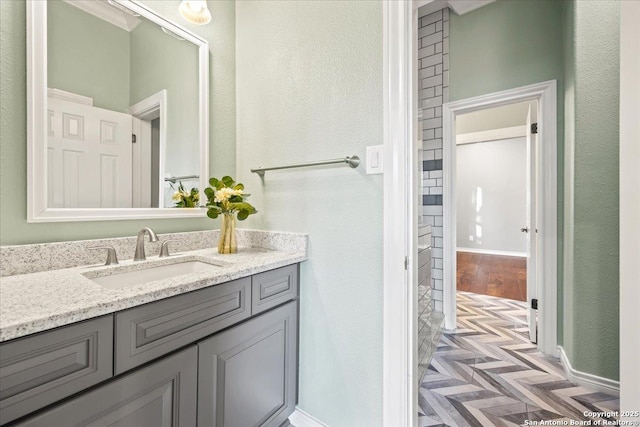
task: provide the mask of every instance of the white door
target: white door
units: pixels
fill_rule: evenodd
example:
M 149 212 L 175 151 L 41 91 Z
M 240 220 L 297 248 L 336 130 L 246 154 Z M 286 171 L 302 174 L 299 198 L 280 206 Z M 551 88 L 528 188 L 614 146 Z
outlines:
M 132 192 L 133 208 L 145 208 L 152 207 L 151 200 L 152 193 L 151 186 L 152 171 L 151 162 L 151 146 L 152 142 L 151 129 L 151 122 L 132 117 L 133 128 L 132 131 L 135 136 L 135 141 L 132 145 Z
M 132 150 L 131 145 L 132 123 L 131 115 L 54 98 L 48 98 L 48 156 L 47 163 L 48 185 L 48 208 L 121 208 L 132 207 Z
M 531 107 L 529 107 L 526 124 L 527 169 L 526 219 L 526 225 L 520 230 L 526 233 L 527 243 L 527 261 L 526 265 L 527 283 L 527 297 L 528 313 L 529 335 L 532 342 L 537 343 L 537 312 L 532 306 L 532 300 L 537 299 L 538 294 L 536 276 L 536 244 L 537 238 L 536 205 L 536 136 L 531 134 Z

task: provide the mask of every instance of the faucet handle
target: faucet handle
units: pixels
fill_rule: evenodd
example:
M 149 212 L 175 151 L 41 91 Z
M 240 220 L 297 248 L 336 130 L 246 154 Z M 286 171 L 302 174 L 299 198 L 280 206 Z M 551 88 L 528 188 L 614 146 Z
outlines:
M 166 257 L 170 256 L 168 243 L 177 242 L 179 241 L 176 239 L 170 239 L 163 242 L 162 241 L 159 257 Z
M 119 264 L 117 257 L 116 251 L 113 247 L 105 246 L 98 246 L 94 247 L 90 247 L 86 249 L 91 250 L 99 250 L 106 249 L 107 251 L 107 257 L 106 261 L 104 265 L 115 265 Z

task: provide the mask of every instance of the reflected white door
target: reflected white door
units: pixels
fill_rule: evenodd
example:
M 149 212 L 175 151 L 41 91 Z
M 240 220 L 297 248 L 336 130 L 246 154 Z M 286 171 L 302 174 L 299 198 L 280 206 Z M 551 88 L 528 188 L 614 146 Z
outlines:
M 536 310 L 532 308 L 532 300 L 537 299 L 538 291 L 537 287 L 536 272 L 537 229 L 536 214 L 536 138 L 531 132 L 531 107 L 529 107 L 526 124 L 527 169 L 527 182 L 526 211 L 527 225 L 521 230 L 526 233 L 527 239 L 527 261 L 526 265 L 527 283 L 527 297 L 528 313 L 529 335 L 532 342 L 537 343 L 537 314 Z
M 132 115 L 48 97 L 48 155 L 47 164 L 48 186 L 48 208 L 123 208 L 132 207 L 132 149 L 131 145 L 132 125 Z

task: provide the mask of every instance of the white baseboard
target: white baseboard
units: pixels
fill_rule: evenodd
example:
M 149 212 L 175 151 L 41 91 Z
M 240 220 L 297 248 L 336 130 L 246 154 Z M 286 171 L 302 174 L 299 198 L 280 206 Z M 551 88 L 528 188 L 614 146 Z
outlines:
M 580 386 L 588 387 L 603 392 L 613 394 L 619 397 L 620 387 L 620 382 L 591 374 L 575 370 L 571 365 L 562 346 L 558 346 L 558 351 L 560 355 L 560 359 L 567 377 L 569 381 Z
M 290 423 L 294 427 L 328 427 L 328 425 L 323 423 L 312 416 L 306 412 L 296 407 L 296 409 L 293 414 L 289 418 Z
M 466 252 L 483 254 L 494 255 L 506 256 L 521 257 L 526 257 L 528 253 L 524 252 L 504 251 L 487 249 L 471 248 L 457 247 L 456 250 L 462 252 Z

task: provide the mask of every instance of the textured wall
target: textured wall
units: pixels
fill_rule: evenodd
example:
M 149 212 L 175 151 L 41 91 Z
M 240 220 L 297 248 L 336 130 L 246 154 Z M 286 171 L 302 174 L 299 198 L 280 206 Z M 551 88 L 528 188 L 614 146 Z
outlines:
M 26 9 L 24 0 L 0 1 L 0 117 L 0 245 L 125 236 L 135 234 L 142 226 L 149 225 L 159 232 L 198 230 L 219 227 L 216 222 L 206 219 L 186 219 L 27 224 L 26 217 Z M 209 3 L 214 19 L 212 25 L 198 26 L 187 23 L 180 16 L 175 2 L 144 0 L 145 4 L 207 39 L 210 44 L 210 172 L 218 176 L 235 173 L 235 5 L 233 1 L 218 1 Z
M 442 197 L 443 191 L 442 159 L 443 155 L 442 144 L 442 104 L 449 101 L 449 9 L 447 8 L 427 14 L 427 6 L 419 9 L 418 34 L 419 43 L 418 58 L 418 71 L 419 89 L 418 96 L 421 121 L 423 152 L 422 172 L 423 177 L 422 186 L 423 203 L 422 212 L 422 223 L 432 225 L 432 279 L 432 302 L 434 309 L 441 312 L 443 308 L 443 219 Z
M 381 426 L 382 386 L 382 230 L 383 196 L 381 175 L 366 175 L 364 166 L 352 169 L 341 165 L 267 172 L 264 181 L 248 170 L 252 167 L 329 159 L 355 154 L 364 159 L 366 145 L 383 144 L 382 11 L 381 1 L 245 1 L 237 3 L 237 73 L 238 173 L 259 212 L 247 221 L 247 226 L 264 229 L 306 232 L 310 234 L 310 260 L 301 265 L 300 354 L 299 407 L 331 426 Z
M 567 147 L 567 189 L 566 220 L 569 224 L 566 240 L 567 262 L 568 268 L 565 277 L 564 308 L 565 325 L 563 346 L 572 365 L 577 370 L 612 379 L 619 379 L 619 329 L 618 321 L 619 305 L 619 63 L 619 42 L 620 6 L 618 2 L 601 1 L 585 2 L 576 1 L 569 4 L 566 17 L 567 89 L 567 130 L 565 136 Z

